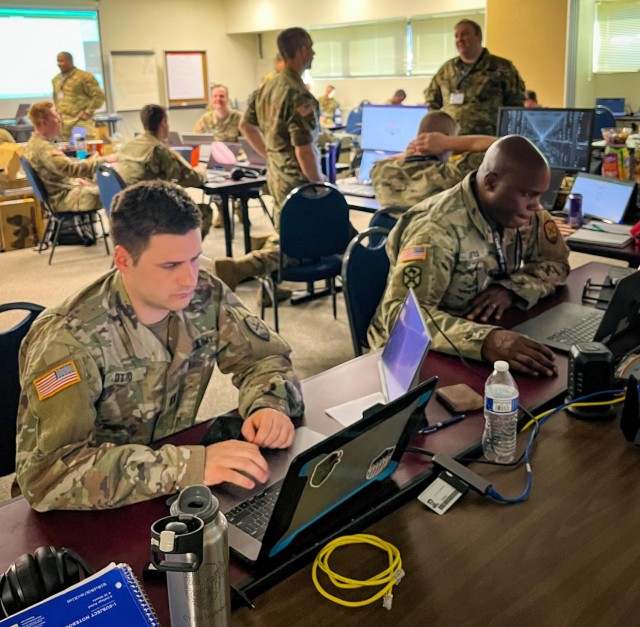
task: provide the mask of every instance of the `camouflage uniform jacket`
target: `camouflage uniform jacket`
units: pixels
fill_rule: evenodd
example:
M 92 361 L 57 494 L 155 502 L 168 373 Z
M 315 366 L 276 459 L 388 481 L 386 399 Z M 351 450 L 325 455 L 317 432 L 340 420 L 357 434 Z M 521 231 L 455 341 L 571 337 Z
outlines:
M 216 362 L 223 373 L 234 373 L 233 382 L 239 389 L 240 411 L 244 417 L 261 408 L 273 408 L 289 415 L 300 415 L 303 409 L 300 389 L 289 360 L 290 347 L 255 316 L 217 279 L 202 271 L 193 299 L 185 310 L 169 314 L 168 329 L 170 351 L 136 316 L 118 271 L 114 269 L 55 308 L 48 309 L 38 317 L 21 346 L 20 363 L 22 392 L 19 406 L 16 469 L 18 482 L 29 503 L 39 511 L 58 509 L 97 509 L 121 506 L 164 495 L 191 484 L 203 482 L 205 447 L 165 445 L 153 451 L 148 445 L 192 425 Z
M 66 197 L 73 191 L 77 191 L 79 187 L 83 187 L 81 191 L 95 191 L 96 201 L 98 197 L 97 186 L 82 186 L 76 182 L 75 178 L 93 179 L 98 165 L 105 160 L 95 155 L 88 159 L 81 160 L 69 158 L 51 141 L 34 132 L 25 148 L 24 156 L 31 164 L 41 178 L 49 196 L 49 203 L 54 211 L 74 210 L 65 203 Z M 98 202 L 97 207 L 101 206 Z
M 190 164 L 178 154 L 170 149 L 167 145 L 150 132 L 146 132 L 127 143 L 118 151 L 118 172 L 128 185 L 144 180 L 153 180 L 158 179 L 176 182 L 185 187 L 189 186 L 198 187 L 205 181 L 204 176 L 192 168 Z
M 267 180 L 269 189 L 274 201 L 274 214 L 276 230 L 279 225 L 280 208 L 287 195 L 295 188 L 308 182 L 301 169 L 295 154 L 295 147 L 312 144 L 317 154 L 317 140 L 319 125 L 319 110 L 318 103 L 314 96 L 308 92 L 300 76 L 289 68 L 286 68 L 273 79 L 267 82 L 251 97 L 243 119 L 248 123 L 259 127 L 263 136 L 267 152 Z
M 239 125 L 243 115 L 238 111 L 234 110 L 230 110 L 228 115 L 223 118 L 219 118 L 214 111 L 205 113 L 196 123 L 194 127 L 194 132 L 201 133 L 212 133 L 215 141 L 230 142 L 234 142 L 238 140 L 239 134 Z
M 15 140 L 11 133 L 5 129 L 0 128 L 0 144 L 5 143 L 15 143 Z
M 338 101 L 331 97 L 331 99 L 325 95 L 318 97 L 319 109 L 320 107 L 321 121 L 326 125 L 333 125 L 335 112 L 339 105 Z
M 425 103 L 432 109 L 440 109 L 449 114 L 459 125 L 461 134 L 482 134 L 495 135 L 498 110 L 500 106 L 523 106 L 525 85 L 513 63 L 508 60 L 491 54 L 485 47 L 481 56 L 471 68 L 458 57 L 447 61 L 438 71 L 425 91 Z M 450 99 L 455 92 L 464 93 L 464 102 L 460 104 L 451 104 Z
M 470 172 L 478 168 L 483 158 L 485 153 L 464 153 L 443 163 L 439 158 L 431 156 L 416 158 L 401 162 L 392 157 L 380 159 L 375 163 L 371 171 L 371 178 L 376 197 L 382 207 L 397 207 L 401 209 L 407 209 L 421 201 L 452 187 L 459 182 Z
M 88 136 L 92 136 L 93 122 L 79 119 L 83 113 L 93 118 L 95 111 L 105 103 L 105 96 L 94 76 L 75 67 L 70 73 L 64 76 L 60 73 L 52 79 L 53 91 L 53 102 L 62 119 L 61 137 L 66 141 L 73 126 L 84 126 L 89 129 Z
M 513 304 L 529 308 L 564 282 L 569 272 L 568 257 L 569 251 L 550 214 L 540 208 L 533 217 L 529 226 L 519 229 L 521 243 L 518 247 L 518 229 L 505 228 L 501 239 L 507 267 L 511 272 L 506 278 L 500 278 L 500 268 L 491 227 L 479 209 L 472 185 L 476 173 L 472 173 L 456 186 L 415 206 L 402 215 L 389 236 L 386 246 L 391 265 L 385 293 L 368 331 L 369 345 L 377 347 L 385 344 L 407 292 L 412 286 L 423 309 L 428 309 L 438 325 L 463 355 L 475 359 L 481 359 L 481 349 L 485 338 L 496 326 L 469 321 L 465 318 L 476 296 L 492 284 L 502 285 L 517 296 Z M 424 314 L 436 350 L 452 354 L 451 348 L 428 316 Z M 518 266 L 518 255 L 523 262 L 515 272 L 511 270 Z

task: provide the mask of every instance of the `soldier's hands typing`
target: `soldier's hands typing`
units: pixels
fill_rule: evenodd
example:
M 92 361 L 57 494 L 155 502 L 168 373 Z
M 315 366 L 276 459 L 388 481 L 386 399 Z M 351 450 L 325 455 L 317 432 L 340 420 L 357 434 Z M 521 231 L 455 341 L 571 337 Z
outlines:
M 476 296 L 473 302 L 471 311 L 467 315 L 468 320 L 478 320 L 485 322 L 489 321 L 492 317 L 496 320 L 500 320 L 503 314 L 513 303 L 513 293 L 499 285 L 493 285 L 488 288 Z
M 491 363 L 497 360 L 503 360 L 508 362 L 511 369 L 534 376 L 554 376 L 557 372 L 557 368 L 554 363 L 554 353 L 547 347 L 525 336 L 515 332 L 503 329 L 494 329 L 486 337 L 482 346 L 482 358 Z
M 229 482 L 244 488 L 251 489 L 255 487 L 256 482 L 265 483 L 270 475 L 268 464 L 260 452 L 258 445 L 253 443 L 236 440 L 228 440 L 207 446 L 205 450 L 205 458 L 204 481 L 205 485 L 214 485 L 224 482 Z
M 242 434 L 247 441 L 256 444 L 261 447 L 270 448 L 288 448 L 293 443 L 295 430 L 293 424 L 288 416 L 274 409 L 264 408 L 256 411 L 246 418 L 242 427 Z

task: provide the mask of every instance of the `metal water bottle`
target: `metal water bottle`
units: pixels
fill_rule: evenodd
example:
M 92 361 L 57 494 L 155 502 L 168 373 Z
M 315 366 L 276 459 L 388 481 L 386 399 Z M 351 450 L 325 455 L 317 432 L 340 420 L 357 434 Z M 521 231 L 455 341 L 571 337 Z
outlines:
M 167 571 L 167 583 L 172 627 L 225 627 L 230 624 L 231 611 L 229 577 L 229 554 L 226 519 L 219 509 L 219 503 L 206 485 L 193 485 L 183 490 L 170 509 L 172 515 L 156 521 L 151 528 L 152 563 L 160 570 Z

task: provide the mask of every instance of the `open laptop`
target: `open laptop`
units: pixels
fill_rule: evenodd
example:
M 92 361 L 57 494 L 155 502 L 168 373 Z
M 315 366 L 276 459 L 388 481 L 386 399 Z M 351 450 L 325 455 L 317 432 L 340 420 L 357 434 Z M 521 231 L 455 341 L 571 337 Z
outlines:
M 620 357 L 640 344 L 640 272 L 637 271 L 619 280 L 610 301 L 605 311 L 592 307 L 570 303 L 562 303 L 543 313 L 517 326 L 512 329 L 556 350 L 567 353 L 573 344 L 594 341 L 601 342 L 608 346 L 616 358 Z
M 241 148 L 240 144 L 236 142 L 223 142 L 215 141 L 211 143 L 209 156 L 207 164 L 207 170 L 224 171 L 230 171 L 236 167 L 238 163 L 237 158 Z
M 27 115 L 31 106 L 29 103 L 19 103 L 15 116 L 15 118 L 9 118 L 0 120 L 0 123 L 9 124 L 20 124 L 23 122 Z
M 636 205 L 635 200 L 636 182 L 620 180 L 579 172 L 575 178 L 571 193 L 580 193 L 582 197 L 582 211 L 584 216 L 613 223 L 626 223 L 631 224 L 635 223 Z M 565 208 L 568 212 L 568 200 Z
M 242 164 L 243 167 L 247 167 L 256 166 L 262 169 L 266 166 L 266 161 L 264 157 L 258 152 L 253 148 L 247 139 L 243 137 L 239 137 L 240 145 L 245 154 L 247 159 L 247 163 Z
M 361 162 L 356 177 L 350 177 L 336 180 L 336 185 L 342 194 L 346 194 L 363 197 L 374 198 L 375 196 L 374 190 L 371 184 L 371 171 L 374 165 L 377 160 L 395 155 L 395 152 L 387 152 L 379 150 L 363 150 Z
M 356 417 L 360 417 L 367 409 L 378 403 L 388 403 L 409 391 L 419 380 L 420 370 L 428 352 L 431 339 L 418 302 L 413 289 L 409 289 L 408 293 L 378 362 L 378 372 L 380 384 L 380 391 L 329 408 L 325 410 L 329 416 L 346 425 Z
M 363 509 L 380 501 L 380 483 L 394 472 L 409 442 L 411 436 L 424 421 L 424 410 L 435 389 L 438 379 L 434 377 L 354 424 L 328 437 L 299 453 L 292 460 L 285 451 L 278 451 L 274 460 L 282 462 L 278 465 L 270 461 L 271 476 L 267 487 L 262 486 L 250 491 L 228 484 L 216 486 L 213 490 L 228 521 L 229 544 L 234 553 L 251 562 L 264 561 L 276 557 L 313 524 L 331 515 L 330 523 L 334 529 L 353 520 L 340 506 L 359 505 Z M 302 433 L 303 437 L 309 438 L 309 433 Z
M 596 98 L 596 106 L 602 106 L 606 107 L 617 117 L 625 115 L 625 98 Z
M 171 146 L 179 146 L 184 145 L 184 143 L 180 133 L 176 131 L 169 131 L 166 143 Z

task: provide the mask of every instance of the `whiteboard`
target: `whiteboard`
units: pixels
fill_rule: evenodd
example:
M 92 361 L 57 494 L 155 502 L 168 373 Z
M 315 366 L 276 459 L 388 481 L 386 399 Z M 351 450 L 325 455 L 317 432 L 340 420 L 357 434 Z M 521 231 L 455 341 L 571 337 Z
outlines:
M 141 110 L 146 104 L 160 104 L 160 93 L 158 81 L 158 74 L 155 55 L 154 51 L 110 51 L 110 59 L 111 79 L 113 102 L 116 112 Z
M 165 51 L 165 64 L 167 83 L 168 100 L 170 105 L 181 104 L 196 104 L 208 102 L 206 53 L 202 51 Z

